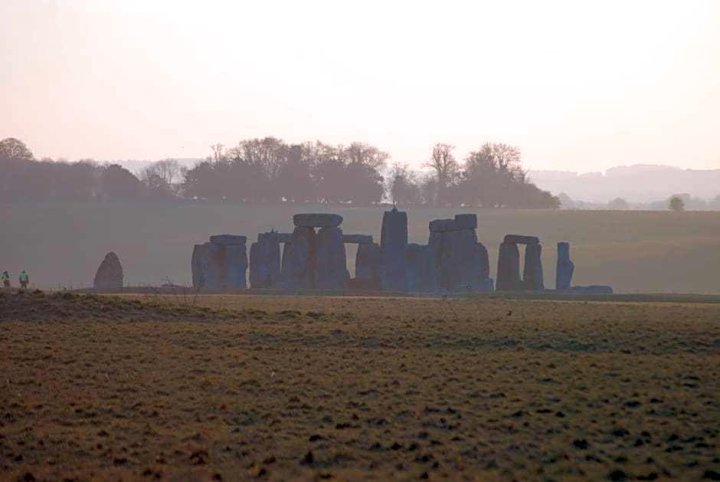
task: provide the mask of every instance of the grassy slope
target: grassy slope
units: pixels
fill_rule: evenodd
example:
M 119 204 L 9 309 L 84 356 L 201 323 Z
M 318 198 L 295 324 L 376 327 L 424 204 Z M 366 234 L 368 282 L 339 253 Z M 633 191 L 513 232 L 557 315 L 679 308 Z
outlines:
M 0 408 L 0 479 L 47 480 L 132 480 L 143 476 L 175 480 L 247 480 L 259 475 L 264 480 L 447 480 L 626 480 L 696 480 L 720 471 L 718 455 L 720 409 L 718 405 L 720 328 L 718 305 L 426 299 L 200 296 L 189 311 L 173 297 L 152 297 L 141 311 L 136 301 L 113 297 L 12 295 L 18 321 L 0 316 Z M 236 318 L 213 317 L 200 306 L 238 309 Z M 104 308 L 115 316 L 128 312 L 144 321 L 111 321 Z M 22 314 L 43 304 L 47 322 Z M 161 321 L 174 312 L 178 322 Z
M 167 278 L 176 283 L 188 283 L 190 276 L 189 262 L 193 244 L 205 240 L 208 234 L 225 232 L 244 234 L 253 240 L 258 232 L 272 229 L 291 230 L 291 215 L 296 212 L 326 210 L 343 214 L 345 232 L 379 234 L 383 208 L 249 206 L 206 203 L 170 204 L 124 204 L 96 205 L 63 203 L 57 204 L 0 205 L 0 267 L 16 273 L 23 268 L 28 269 L 34 281 L 45 287 L 64 286 L 80 287 L 89 285 L 99 262 L 107 251 L 115 250 L 123 262 L 127 281 L 134 284 L 159 284 Z M 479 211 L 479 239 L 489 247 L 494 277 L 498 245 L 504 234 L 512 232 L 539 235 L 544 243 L 545 276 L 549 287 L 554 283 L 555 243 L 561 239 L 573 243 L 573 258 L 576 264 L 576 282 L 580 284 L 610 284 L 622 292 L 685 292 L 720 293 L 720 213 L 527 211 L 508 211 Z M 431 209 L 409 209 L 411 241 L 427 242 L 427 221 L 447 216 L 459 210 Z

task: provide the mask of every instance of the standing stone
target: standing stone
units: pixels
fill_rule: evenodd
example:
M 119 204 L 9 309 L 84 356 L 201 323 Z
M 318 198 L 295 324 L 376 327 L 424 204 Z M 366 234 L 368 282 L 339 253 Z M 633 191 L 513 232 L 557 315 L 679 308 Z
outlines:
M 205 288 L 212 290 L 234 290 L 246 288 L 246 274 L 248 265 L 246 248 L 246 244 L 217 244 L 212 242 L 208 244 L 208 260 L 204 274 L 205 282 Z
M 499 291 L 518 291 L 522 290 L 522 282 L 520 278 L 519 258 L 519 250 L 517 244 L 512 242 L 503 242 L 500 246 L 499 253 L 497 275 L 497 285 L 496 289 Z
M 381 285 L 383 290 L 394 291 L 407 291 L 406 250 L 408 242 L 407 213 L 398 211 L 395 207 L 390 211 L 386 211 L 383 217 L 381 233 L 381 254 L 382 258 L 381 279 Z
M 436 264 L 431 246 L 412 243 L 407 246 L 406 254 L 407 262 L 407 286 L 409 291 L 414 292 L 432 292 L 437 290 Z
M 342 231 L 339 227 L 324 227 L 319 230 L 317 237 L 317 247 L 315 261 L 315 288 L 325 290 L 342 290 L 347 288 L 347 283 L 349 279 L 349 275 L 346 264 L 346 254 Z
M 232 290 L 243 289 L 247 288 L 246 276 L 248 265 L 247 253 L 245 243 L 247 239 L 243 236 L 220 235 L 211 237 L 211 242 L 194 246 L 191 263 L 193 284 L 194 289 L 221 290 Z
M 303 226 L 299 226 L 294 229 L 290 242 L 285 244 L 285 248 L 283 254 L 281 279 L 284 289 L 314 289 L 315 283 L 316 233 L 312 227 Z
M 479 278 L 482 280 L 489 278 L 489 256 L 487 248 L 483 244 L 478 242 L 475 249 L 475 258 L 476 268 Z
M 225 267 L 224 275 L 224 279 L 222 283 L 223 289 L 230 290 L 243 290 L 247 288 L 247 282 L 246 278 L 247 274 L 248 264 L 246 245 L 242 244 L 225 245 L 224 263 Z
M 474 290 L 482 292 L 493 292 L 493 282 L 489 275 L 489 257 L 487 249 L 482 243 L 477 243 L 475 247 L 475 253 L 473 267 L 473 272 Z
M 379 290 L 381 286 L 380 280 L 381 254 L 381 249 L 377 243 L 364 243 L 358 245 L 355 267 L 355 284 L 358 288 L 372 290 Z
M 559 242 L 557 246 L 556 283 L 556 290 L 568 290 L 571 288 L 575 265 L 570 258 L 570 246 L 568 242 Z
M 205 271 L 207 270 L 208 248 L 209 243 L 202 244 L 198 244 L 194 245 L 191 262 L 192 280 L 194 289 L 199 290 L 204 288 L 206 284 L 205 275 Z
M 477 219 L 475 214 L 461 214 L 452 219 L 442 219 L 431 221 L 429 225 L 430 235 L 428 244 L 432 253 L 436 268 L 437 287 L 443 290 L 452 291 L 489 291 L 491 283 L 489 279 L 489 271 L 487 251 L 483 245 L 478 243 L 476 233 Z
M 102 290 L 121 289 L 123 286 L 123 270 L 118 257 L 114 252 L 107 253 L 97 270 L 94 279 L 94 288 Z
M 539 244 L 527 244 L 525 250 L 525 259 L 523 273 L 523 285 L 525 290 L 534 291 L 540 291 L 544 290 L 544 285 L 542 259 L 542 246 Z
M 280 280 L 281 264 L 280 243 L 278 233 L 271 232 L 269 233 L 259 233 L 257 242 L 251 245 L 250 254 L 250 283 L 252 288 L 272 288 L 277 286 Z
M 480 267 L 476 260 L 477 244 L 477 237 L 474 229 L 463 229 L 451 233 L 447 233 L 451 238 L 451 246 L 452 251 L 451 255 L 453 271 L 451 285 L 451 291 L 477 291 L 480 279 Z

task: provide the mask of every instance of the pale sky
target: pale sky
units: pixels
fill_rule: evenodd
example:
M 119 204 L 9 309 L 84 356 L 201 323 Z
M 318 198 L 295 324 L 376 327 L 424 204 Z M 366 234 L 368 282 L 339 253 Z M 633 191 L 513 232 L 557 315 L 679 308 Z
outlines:
M 369 142 L 390 153 L 393 161 L 422 165 L 435 141 L 455 144 L 458 158 L 487 141 L 511 143 L 521 147 L 527 168 L 591 171 L 624 164 L 655 163 L 697 168 L 720 168 L 720 1 L 535 1 L 311 1 L 9 0 L 0 0 L 0 138 L 12 136 L 24 140 L 38 157 L 154 160 L 170 157 L 206 157 L 215 142 L 231 146 L 245 138 L 273 135 L 291 142 L 319 139 L 331 143 Z

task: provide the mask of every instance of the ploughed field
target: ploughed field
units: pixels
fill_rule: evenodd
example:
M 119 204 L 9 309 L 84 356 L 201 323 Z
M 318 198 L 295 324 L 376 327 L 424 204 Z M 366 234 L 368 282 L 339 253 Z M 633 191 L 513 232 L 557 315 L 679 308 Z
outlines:
M 0 479 L 43 480 L 163 479 L 180 480 L 585 480 L 699 480 L 720 478 L 720 304 L 516 300 L 487 298 L 449 299 L 247 296 L 91 296 L 70 294 L 0 293 Z

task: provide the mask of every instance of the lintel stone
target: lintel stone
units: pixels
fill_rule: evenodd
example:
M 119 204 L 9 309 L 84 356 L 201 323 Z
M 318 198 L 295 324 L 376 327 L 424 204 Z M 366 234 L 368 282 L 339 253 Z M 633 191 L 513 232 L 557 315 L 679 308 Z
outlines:
M 300 214 L 294 214 L 293 219 L 294 225 L 298 227 L 310 227 L 314 228 L 333 227 L 337 227 L 341 224 L 343 220 L 342 216 L 336 214 L 322 213 L 304 213 Z
M 528 245 L 535 244 L 539 244 L 539 238 L 534 236 L 530 236 L 511 234 L 505 235 L 504 242 L 506 243 L 523 244 Z
M 356 234 L 343 234 L 342 239 L 343 243 L 358 244 L 369 244 L 373 243 L 373 239 L 372 235 Z

